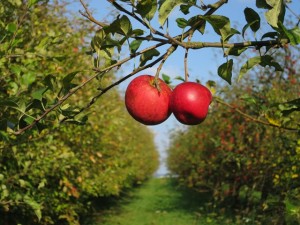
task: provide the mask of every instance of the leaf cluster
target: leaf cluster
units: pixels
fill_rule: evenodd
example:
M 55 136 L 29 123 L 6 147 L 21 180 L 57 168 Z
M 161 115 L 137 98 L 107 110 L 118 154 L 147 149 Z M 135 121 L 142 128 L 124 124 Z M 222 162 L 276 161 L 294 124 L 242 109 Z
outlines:
M 211 108 L 208 118 L 199 126 L 191 127 L 183 131 L 174 133 L 168 153 L 168 168 L 175 174 L 179 176 L 179 180 L 188 187 L 198 190 L 209 190 L 214 196 L 216 205 L 229 204 L 240 209 L 239 214 L 243 216 L 243 210 L 247 211 L 245 218 L 249 213 L 249 209 L 257 215 L 262 212 L 264 218 L 269 221 L 284 220 L 288 218 L 286 214 L 272 215 L 263 210 L 261 206 L 268 207 L 273 210 L 272 202 L 278 204 L 286 204 L 286 196 L 299 191 L 300 185 L 298 177 L 299 172 L 299 92 L 298 87 L 299 82 L 298 71 L 299 65 L 297 61 L 299 49 L 286 49 L 285 54 L 275 55 L 276 60 L 285 61 L 286 67 L 284 73 L 275 73 L 271 70 L 265 71 L 257 70 L 252 72 L 249 77 L 239 84 L 224 88 L 218 92 L 227 102 L 215 101 Z M 279 128 L 285 126 L 293 127 L 290 132 Z M 270 126 L 262 126 L 259 122 L 264 122 Z M 261 222 L 265 221 L 260 217 Z
M 91 74 L 92 64 L 88 39 L 93 27 L 88 25 L 84 20 L 72 16 L 66 17 L 63 13 L 65 9 L 65 2 L 27 1 L 10 0 L 0 2 L 0 74 L 0 224 L 80 224 L 80 218 L 91 214 L 93 200 L 99 199 L 99 204 L 105 207 L 104 197 L 118 196 L 125 190 L 148 178 L 158 167 L 158 155 L 154 146 L 152 133 L 132 120 L 126 113 L 118 92 L 114 90 L 107 94 L 97 106 L 85 114 L 77 116 L 83 106 L 93 100 L 99 86 L 108 85 L 115 79 L 113 73 L 106 77 Z M 26 128 L 32 124 L 34 128 L 19 136 L 12 135 L 14 131 Z M 91 84 L 86 82 L 94 76 L 97 82 Z M 59 126 L 58 122 L 64 120 L 66 126 Z M 47 119 L 42 121 L 42 115 L 47 115 Z M 81 88 L 86 85 L 86 89 L 78 88 L 81 84 Z

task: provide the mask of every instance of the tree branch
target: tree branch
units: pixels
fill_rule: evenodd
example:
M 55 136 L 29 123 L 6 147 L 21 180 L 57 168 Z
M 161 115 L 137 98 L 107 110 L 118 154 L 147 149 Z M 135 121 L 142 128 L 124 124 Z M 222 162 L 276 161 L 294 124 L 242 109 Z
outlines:
M 177 46 L 172 45 L 172 46 L 169 47 L 166 53 L 162 59 L 162 60 L 158 68 L 157 69 L 156 75 L 155 76 L 156 80 L 158 79 L 159 75 L 160 72 L 163 66 L 163 65 L 169 56 L 176 50 Z
M 97 95 L 93 97 L 91 101 L 84 107 L 79 110 L 76 114 L 71 117 L 66 117 L 61 120 L 60 123 L 62 123 L 68 120 L 68 119 L 72 119 L 79 114 L 93 105 L 101 96 L 114 87 L 118 85 L 132 76 L 141 71 L 145 69 L 153 66 L 165 58 L 169 53 L 167 51 L 166 53 L 158 58 L 152 62 L 142 67 L 140 67 L 132 71 L 131 73 L 124 77 L 120 79 L 114 83 L 101 90 Z
M 251 116 L 251 115 L 248 114 L 233 106 L 228 103 L 225 102 L 220 99 L 221 98 L 215 97 L 214 100 L 215 101 L 219 103 L 228 107 L 241 115 L 246 118 L 254 122 L 269 126 L 275 127 L 277 128 L 281 128 L 286 130 L 295 131 L 299 131 L 299 129 L 292 127 L 287 127 L 270 123 L 266 121 L 261 120 Z
M 209 47 L 214 48 L 220 48 L 245 47 L 256 46 L 254 47 L 271 46 L 280 47 L 290 42 L 289 41 L 288 39 L 282 39 L 280 40 L 276 40 L 256 41 L 250 41 L 235 43 L 229 43 L 209 42 L 183 42 L 182 41 L 181 46 L 185 48 L 198 49 Z
M 84 8 L 85 9 L 85 13 L 83 13 L 83 12 L 79 10 L 79 13 L 83 16 L 87 18 L 89 20 L 102 28 L 103 27 L 107 26 L 107 24 L 99 21 L 94 18 L 92 14 L 89 10 L 87 6 L 83 0 L 80 0 L 80 2 Z
M 52 111 L 62 104 L 71 96 L 76 93 L 79 89 L 83 88 L 86 84 L 90 82 L 98 76 L 100 75 L 98 74 L 103 74 L 108 72 L 112 69 L 119 66 L 132 59 L 139 55 L 140 55 L 152 49 L 158 48 L 159 47 L 163 45 L 165 43 L 160 43 L 153 46 L 147 48 L 141 51 L 131 55 L 128 57 L 114 64 L 103 69 L 96 68 L 92 69 L 96 72 L 96 74 L 88 79 L 84 82 L 67 93 L 66 95 L 59 99 L 59 101 L 49 108 L 45 110 L 43 114 L 36 118 L 34 120 L 32 123 L 12 133 L 18 136 L 27 130 L 32 128 L 33 127 L 38 123 Z M 148 66 L 143 66 L 145 67 L 137 68 L 140 70 L 134 70 L 138 72 L 151 66 L 153 64 L 149 64 Z M 118 85 L 122 80 L 122 79 L 117 83 Z M 162 60 L 162 57 L 158 58 L 158 59 Z M 79 111 L 82 112 L 83 110 Z

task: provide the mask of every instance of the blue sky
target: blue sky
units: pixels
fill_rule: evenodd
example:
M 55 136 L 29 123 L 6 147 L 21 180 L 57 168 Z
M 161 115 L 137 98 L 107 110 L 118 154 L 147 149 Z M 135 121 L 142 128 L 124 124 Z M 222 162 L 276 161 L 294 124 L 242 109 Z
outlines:
M 219 79 L 217 73 L 218 66 L 225 62 L 223 55 L 221 50 L 213 49 L 202 49 L 200 50 L 190 50 L 188 59 L 189 79 L 190 81 L 194 81 L 197 79 L 204 83 L 208 80 L 213 80 L 226 85 L 226 84 Z M 229 0 L 227 4 L 220 8 L 215 14 L 223 15 L 229 17 L 231 21 L 231 26 L 241 31 L 246 22 L 243 10 L 247 7 L 253 8 L 260 14 L 262 19 L 264 11 L 258 11 L 255 6 L 255 0 Z M 163 161 L 167 155 L 165 151 L 169 143 L 169 133 L 177 129 L 184 129 L 187 127 L 176 121 L 176 120 L 172 115 L 168 120 L 161 124 L 156 126 L 148 126 L 155 134 L 155 140 Z M 183 62 L 184 56 L 184 49 L 179 49 L 167 59 L 161 72 L 166 74 L 173 78 L 177 76 L 184 76 L 184 66 Z M 86 0 L 89 4 L 89 8 L 93 13 L 94 17 L 101 21 L 109 21 L 114 18 L 111 15 L 113 8 L 110 3 L 104 0 Z M 177 9 L 172 12 L 169 18 L 169 26 L 168 30 L 171 35 L 179 34 L 183 31 L 176 26 L 175 21 L 177 17 L 186 17 Z M 194 40 L 213 42 L 218 42 L 219 38 L 208 25 L 207 30 L 204 35 L 195 35 Z M 138 64 L 138 60 L 133 61 L 125 65 L 117 72 L 117 76 L 121 77 L 131 72 L 133 68 L 133 63 Z M 293 2 L 290 6 L 294 12 L 300 14 L 300 0 L 293 0 Z M 137 76 L 143 74 L 155 74 L 158 65 L 157 65 L 136 75 Z M 71 9 L 76 11 L 80 9 L 83 10 L 78 0 L 70 5 Z M 160 29 L 156 17 L 151 23 L 151 25 L 162 32 L 166 31 Z M 128 80 L 118 87 L 123 94 L 130 80 Z M 166 173 L 166 168 L 163 162 L 158 172 L 159 173 Z M 269 27 L 263 19 L 262 22 L 263 31 L 268 31 Z M 191 14 L 203 14 L 203 11 L 197 9 L 191 10 Z M 144 29 L 144 27 L 133 21 L 133 27 Z M 211 4 L 217 1 L 215 0 L 202 0 L 206 4 Z M 128 57 L 128 52 L 124 52 L 124 57 Z M 175 86 L 179 81 L 173 81 Z M 161 48 L 161 54 L 163 54 L 163 48 Z M 251 31 L 248 36 L 252 36 Z M 119 0 L 118 3 L 123 4 Z M 260 36 L 258 32 L 258 37 Z

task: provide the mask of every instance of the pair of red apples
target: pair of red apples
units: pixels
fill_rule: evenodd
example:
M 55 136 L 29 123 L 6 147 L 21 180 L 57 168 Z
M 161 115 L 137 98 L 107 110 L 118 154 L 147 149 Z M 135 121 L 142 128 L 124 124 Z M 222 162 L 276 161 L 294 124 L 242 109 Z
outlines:
M 207 115 L 209 106 L 212 100 L 212 95 L 208 88 L 198 83 L 192 82 L 184 82 L 176 86 L 173 91 L 163 80 L 159 79 L 155 82 L 155 77 L 150 75 L 140 75 L 131 81 L 127 88 L 125 95 L 125 105 L 130 115 L 139 122 L 146 125 L 156 125 L 163 122 L 173 113 L 176 119 L 183 124 L 190 125 L 197 125 L 204 121 Z

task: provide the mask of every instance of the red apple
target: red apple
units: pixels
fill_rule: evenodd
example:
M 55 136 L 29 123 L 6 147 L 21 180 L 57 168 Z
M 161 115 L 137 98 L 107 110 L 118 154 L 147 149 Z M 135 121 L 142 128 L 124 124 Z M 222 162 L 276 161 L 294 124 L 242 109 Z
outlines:
M 171 102 L 171 108 L 174 115 L 178 121 L 184 124 L 189 125 L 194 125 L 199 124 L 204 121 L 206 117 L 208 112 L 208 108 L 212 100 L 212 95 L 208 88 L 198 83 L 192 82 L 185 82 L 176 86 L 172 93 Z
M 155 86 L 155 77 L 150 75 L 141 75 L 131 81 L 126 90 L 125 97 L 125 104 L 128 111 L 131 116 L 136 120 L 146 125 L 154 125 L 159 124 L 166 120 L 170 116 L 171 112 L 170 105 L 170 101 L 172 90 L 163 80 L 159 79 L 157 83 L 158 87 Z

